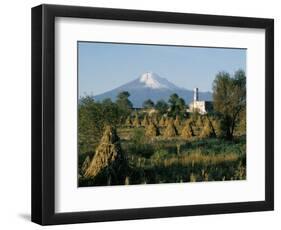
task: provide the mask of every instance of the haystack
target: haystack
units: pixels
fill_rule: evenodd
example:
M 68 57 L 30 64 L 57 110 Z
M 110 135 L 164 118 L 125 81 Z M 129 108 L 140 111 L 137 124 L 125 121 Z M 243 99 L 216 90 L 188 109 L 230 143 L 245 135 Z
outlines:
M 210 120 L 210 121 L 215 132 L 217 137 L 219 137 L 223 135 L 220 121 L 217 119 L 213 118 L 211 119 Z
M 142 124 L 141 123 L 137 114 L 136 114 L 133 122 L 133 126 L 138 127 Z
M 151 121 L 152 119 L 152 121 L 155 125 L 159 125 L 159 118 L 157 114 L 154 114 L 152 117 Z
M 174 127 L 174 123 L 172 119 L 171 118 L 168 122 L 167 126 L 164 132 L 164 137 L 169 138 L 169 137 L 173 137 L 177 135 L 177 130 L 175 126 Z
M 127 167 L 127 161 L 122 151 L 119 138 L 116 133 L 116 130 L 110 126 L 107 126 L 102 137 L 99 145 L 96 150 L 95 154 L 88 167 L 84 174 L 85 177 L 90 177 L 94 179 L 99 178 L 97 179 L 102 182 L 99 183 L 104 183 L 105 180 L 107 184 L 123 184 L 125 180 Z
M 149 125 L 149 120 L 147 115 L 145 115 L 142 122 L 142 126 L 146 126 L 145 127 Z
M 132 122 L 130 116 L 128 116 L 125 122 L 125 123 L 127 126 L 131 126 L 132 124 Z
M 175 126 L 178 127 L 182 124 L 181 123 L 179 116 L 177 115 L 175 120 L 174 123 Z
M 165 122 L 166 120 L 164 116 L 162 116 L 159 122 L 159 126 L 163 127 L 164 125 L 165 127 Z
M 167 117 L 165 120 L 165 125 L 163 126 L 168 126 L 170 119 Z
M 191 123 L 189 122 L 187 122 L 183 128 L 181 132 L 181 137 L 185 139 L 188 139 L 192 137 L 193 135 L 194 137 L 194 134 Z
M 152 122 L 151 121 L 148 127 L 147 127 L 145 131 L 145 135 L 148 137 L 154 137 L 159 135 L 160 133 L 158 127 Z
M 197 119 L 195 124 L 197 128 L 202 128 L 204 125 L 204 119 L 200 114 Z
M 216 134 L 212 125 L 209 119 L 206 119 L 204 123 L 205 123 L 203 128 L 200 134 L 200 138 L 205 138 L 216 137 Z
M 90 158 L 91 157 L 87 156 L 82 165 L 81 169 L 82 173 L 86 173 L 85 172 L 89 166 L 90 162 Z

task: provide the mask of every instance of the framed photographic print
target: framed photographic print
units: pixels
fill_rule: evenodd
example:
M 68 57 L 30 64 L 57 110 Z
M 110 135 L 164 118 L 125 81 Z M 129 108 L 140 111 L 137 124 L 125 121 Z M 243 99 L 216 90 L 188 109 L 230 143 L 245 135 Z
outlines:
M 101 8 L 51 5 L 40 5 L 32 9 L 32 221 L 42 225 L 169 217 L 273 210 L 274 206 L 274 23 L 271 19 L 223 16 Z

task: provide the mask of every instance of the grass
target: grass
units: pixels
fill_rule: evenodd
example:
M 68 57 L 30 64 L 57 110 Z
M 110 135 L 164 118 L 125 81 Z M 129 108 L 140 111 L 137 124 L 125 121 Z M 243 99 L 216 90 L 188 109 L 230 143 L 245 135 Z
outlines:
M 120 137 L 122 150 L 126 154 L 129 164 L 128 175 L 126 179 L 126 184 L 144 184 L 171 183 L 207 181 L 242 180 L 246 179 L 246 136 L 237 137 L 232 141 L 215 138 L 208 138 L 202 139 L 195 137 L 185 140 L 179 136 L 171 138 L 166 138 L 159 136 L 152 138 L 146 138 L 144 134 L 144 128 L 121 128 L 116 131 Z M 101 184 L 95 184 L 90 180 L 84 179 L 79 180 L 79 185 L 84 186 L 103 185 Z M 86 156 L 79 156 L 79 166 L 81 167 L 83 160 Z M 94 153 L 88 153 L 92 157 Z

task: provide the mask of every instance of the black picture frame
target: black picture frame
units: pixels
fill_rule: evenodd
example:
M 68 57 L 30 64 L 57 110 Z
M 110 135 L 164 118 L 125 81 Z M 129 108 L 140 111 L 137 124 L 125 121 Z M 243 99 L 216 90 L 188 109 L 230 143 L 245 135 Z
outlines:
M 91 222 L 124 220 L 150 218 L 156 218 L 186 216 L 259 211 L 274 210 L 274 20 L 270 19 L 192 14 L 118 9 L 85 7 L 54 5 L 40 5 L 32 8 L 32 210 L 32 221 L 42 225 L 65 224 Z M 64 213 L 55 213 L 55 90 L 55 29 L 55 17 L 63 17 L 97 19 L 119 20 L 145 22 L 202 25 L 265 29 L 265 90 L 266 94 L 265 103 L 265 144 L 265 200 L 263 201 L 195 205 L 113 210 Z

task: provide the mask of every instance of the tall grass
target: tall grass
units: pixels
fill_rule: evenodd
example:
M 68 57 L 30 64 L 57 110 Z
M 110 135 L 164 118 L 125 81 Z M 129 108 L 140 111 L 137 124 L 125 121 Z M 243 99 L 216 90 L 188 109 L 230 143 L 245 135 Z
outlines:
M 167 157 L 166 153 L 164 157 L 154 156 L 148 159 L 140 157 L 131 156 L 129 161 L 131 167 L 130 184 L 149 183 L 167 183 L 201 181 L 212 181 L 235 180 L 241 180 L 246 179 L 246 159 L 245 155 L 238 155 L 234 153 L 214 155 L 205 155 L 201 153 L 193 153 L 189 154 L 185 154 L 180 156 L 175 155 Z
M 122 150 L 126 153 L 129 164 L 129 170 L 124 184 L 146 184 L 169 183 L 212 181 L 241 180 L 246 179 L 246 141 L 244 136 L 233 141 L 228 141 L 214 138 L 204 139 L 203 140 L 195 138 L 188 141 L 184 141 L 178 138 L 174 138 L 169 140 L 163 140 L 160 138 L 152 140 L 148 139 L 142 139 L 141 134 L 137 132 L 134 139 L 127 141 L 122 141 Z M 80 180 L 80 186 L 92 186 L 101 184 L 93 184 L 93 181 L 84 180 Z

